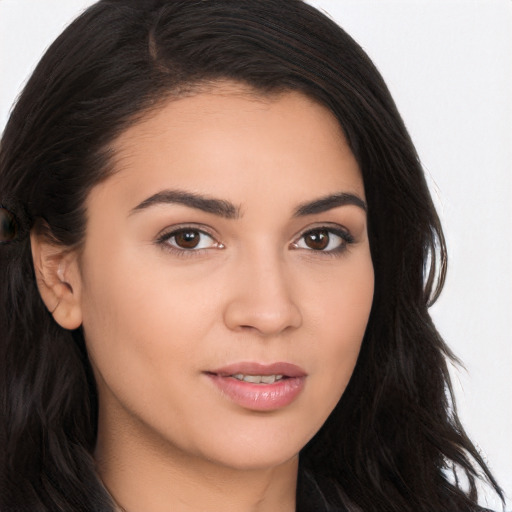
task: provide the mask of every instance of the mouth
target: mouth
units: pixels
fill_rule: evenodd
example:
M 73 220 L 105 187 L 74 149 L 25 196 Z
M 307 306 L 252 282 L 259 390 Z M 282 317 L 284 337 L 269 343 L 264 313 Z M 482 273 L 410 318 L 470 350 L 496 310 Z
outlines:
M 307 375 L 303 369 L 294 364 L 281 362 L 267 365 L 258 363 L 243 362 L 230 365 L 211 371 L 205 372 L 210 380 L 226 399 L 243 408 L 258 411 L 269 411 L 278 409 L 288 406 L 299 396 L 303 389 Z

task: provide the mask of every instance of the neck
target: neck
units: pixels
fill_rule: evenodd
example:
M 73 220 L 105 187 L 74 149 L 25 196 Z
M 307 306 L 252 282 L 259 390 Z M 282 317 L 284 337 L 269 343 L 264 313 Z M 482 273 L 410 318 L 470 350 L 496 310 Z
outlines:
M 96 458 L 99 475 L 118 506 L 119 512 L 195 512 L 207 510 L 221 510 L 225 512 L 294 512 L 298 465 L 298 456 L 271 468 L 227 467 L 198 456 L 192 456 L 168 442 L 151 440 L 130 428 L 120 430 L 108 428 L 100 418 Z

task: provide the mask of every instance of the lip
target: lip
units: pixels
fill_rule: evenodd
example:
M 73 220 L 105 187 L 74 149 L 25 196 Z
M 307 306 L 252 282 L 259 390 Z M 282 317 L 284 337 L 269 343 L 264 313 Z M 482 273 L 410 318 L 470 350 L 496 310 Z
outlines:
M 228 399 L 240 407 L 256 411 L 271 411 L 285 407 L 293 402 L 300 394 L 304 387 L 307 374 L 302 368 L 291 363 L 283 362 L 264 364 L 253 362 L 241 362 L 232 364 L 204 373 L 222 394 Z M 283 379 L 270 384 L 256 384 L 238 380 L 231 376 L 236 374 L 259 375 L 284 375 Z

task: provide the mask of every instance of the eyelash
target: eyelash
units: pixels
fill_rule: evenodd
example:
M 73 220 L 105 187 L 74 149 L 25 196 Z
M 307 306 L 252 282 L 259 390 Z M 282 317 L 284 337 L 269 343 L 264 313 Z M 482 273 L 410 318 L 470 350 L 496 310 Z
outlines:
M 215 241 L 214 236 L 203 229 L 195 226 L 180 226 L 162 234 L 158 237 L 156 242 L 166 250 L 180 257 L 189 257 L 198 256 L 206 251 L 210 249 L 224 249 L 224 244 Z M 305 230 L 290 244 L 290 248 L 297 250 L 304 250 L 320 256 L 339 256 L 355 241 L 354 237 L 346 230 L 331 226 L 321 226 Z M 338 246 L 330 250 L 309 248 L 299 246 L 299 241 L 303 240 L 307 235 L 325 233 L 328 237 L 333 235 L 339 238 L 340 242 Z M 181 248 L 170 243 L 171 240 L 182 234 L 186 234 L 195 233 L 208 237 L 213 241 L 212 245 L 207 247 L 199 247 Z M 329 238 L 328 245 L 333 241 Z M 198 245 L 202 244 L 200 239 Z

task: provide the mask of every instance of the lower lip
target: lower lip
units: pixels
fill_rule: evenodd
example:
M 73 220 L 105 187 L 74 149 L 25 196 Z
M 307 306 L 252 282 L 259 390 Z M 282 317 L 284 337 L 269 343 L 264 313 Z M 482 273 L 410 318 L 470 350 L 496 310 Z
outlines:
M 244 408 L 259 411 L 268 411 L 280 409 L 288 405 L 294 401 L 304 388 L 305 377 L 296 377 L 283 379 L 271 384 L 257 384 L 241 381 L 233 377 L 223 376 L 212 374 L 207 374 L 210 379 L 220 390 L 224 396 L 228 397 L 231 401 Z

